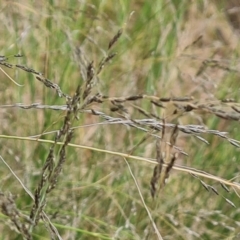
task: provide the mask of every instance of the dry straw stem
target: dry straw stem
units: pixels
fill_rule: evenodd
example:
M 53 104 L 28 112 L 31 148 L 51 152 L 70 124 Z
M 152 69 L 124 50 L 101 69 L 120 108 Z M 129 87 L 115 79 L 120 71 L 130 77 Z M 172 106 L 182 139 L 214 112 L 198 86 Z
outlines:
M 9 76 L 0 66 L 0 69 L 12 82 L 16 85 L 20 87 L 24 86 L 18 83 Z M 6 65 L 5 64 L 5 66 L 6 66 Z
M 176 164 L 171 168 L 177 171 L 193 174 L 197 176 L 213 180 L 231 187 L 233 187 L 237 189 L 240 189 L 240 184 L 236 182 L 232 182 L 227 180 L 211 174 L 204 171 L 199 170 L 189 167 Z M 138 156 L 131 155 L 119 152 L 96 148 L 82 145 L 69 143 L 68 146 L 71 147 L 77 148 L 86 149 L 93 151 L 109 154 L 113 155 L 127 158 L 139 161 L 141 161 L 155 165 L 158 164 L 155 159 L 151 159 Z M 32 141 L 51 144 L 55 143 L 55 141 L 38 138 L 26 137 L 12 136 L 0 135 L 0 138 L 16 140 L 28 141 Z M 63 142 L 56 142 L 57 145 L 62 145 L 65 143 Z M 169 166 L 165 162 L 163 165 L 165 167 Z
M 158 239 L 162 240 L 163 239 L 158 229 L 150 212 L 145 202 L 144 198 L 142 194 L 138 183 L 135 177 L 127 160 L 126 159 L 125 157 L 124 159 L 128 167 L 130 173 L 133 179 L 139 193 L 139 195 L 143 204 L 144 207 L 147 212 L 149 218 L 152 224 L 153 228 L 154 229 Z

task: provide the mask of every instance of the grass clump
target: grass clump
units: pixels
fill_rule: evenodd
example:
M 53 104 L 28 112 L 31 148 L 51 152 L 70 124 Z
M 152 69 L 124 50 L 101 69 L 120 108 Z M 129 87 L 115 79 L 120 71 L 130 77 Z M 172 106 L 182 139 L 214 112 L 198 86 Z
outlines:
M 72 2 L 70 7 L 66 0 L 58 4 L 53 1 L 45 4 L 28 2 L 24 3 L 2 2 L 0 6 L 6 14 L 0 16 L 2 24 L 1 35 L 5 37 L 0 42 L 2 49 L 0 59 L 1 89 L 0 106 L 1 128 L 0 143 L 2 166 L 0 170 L 2 178 L 0 193 L 1 220 L 0 229 L 3 239 L 178 239 L 228 239 L 237 237 L 239 232 L 238 215 L 239 190 L 237 157 L 240 145 L 238 138 L 238 125 L 240 117 L 240 108 L 238 96 L 238 43 L 238 28 L 232 14 L 238 7 L 237 2 L 225 3 L 199 1 L 190 3 L 185 1 L 159 1 L 151 4 L 144 1 L 118 2 L 102 1 Z

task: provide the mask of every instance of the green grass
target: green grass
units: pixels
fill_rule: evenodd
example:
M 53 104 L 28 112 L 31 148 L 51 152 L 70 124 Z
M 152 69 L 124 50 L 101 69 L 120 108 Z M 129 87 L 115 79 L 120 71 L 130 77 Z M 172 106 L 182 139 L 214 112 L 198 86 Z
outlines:
M 56 135 L 56 131 L 67 125 L 66 120 L 67 110 L 37 109 L 23 109 L 19 107 L 2 107 L 19 103 L 27 105 L 37 103 L 48 106 L 66 105 L 66 99 L 58 96 L 55 89 L 47 87 L 32 74 L 15 67 L 0 66 L 12 78 L 24 87 L 17 86 L 0 70 L 0 92 L 0 154 L 6 163 L 1 161 L 0 204 L 1 208 L 0 223 L 1 239 L 22 239 L 25 233 L 25 239 L 48 239 L 52 236 L 46 218 L 41 217 L 38 223 L 30 228 L 28 217 L 36 200 L 26 193 L 26 187 L 33 195 L 41 182 L 40 199 L 46 200 L 44 211 L 63 239 L 162 239 L 193 239 L 234 239 L 239 232 L 238 189 L 238 155 L 239 149 L 225 139 L 211 133 L 179 133 L 174 145 L 182 149 L 189 156 L 179 153 L 165 185 L 152 199 L 150 188 L 157 153 L 156 144 L 157 136 L 163 137 L 160 143 L 163 156 L 169 150 L 172 155 L 179 151 L 165 143 L 173 140 L 172 128 L 165 126 L 165 134 L 149 127 L 145 121 L 133 128 L 129 120 L 149 119 L 167 124 L 171 123 L 183 125 L 194 124 L 203 126 L 207 129 L 228 132 L 227 137 L 238 140 L 238 121 L 231 120 L 232 104 L 239 109 L 238 84 L 239 37 L 225 11 L 229 4 L 201 1 L 128 1 L 65 1 L 57 2 L 53 0 L 42 3 L 27 1 L 23 3 L 13 2 L 0 2 L 2 26 L 0 30 L 1 55 L 9 56 L 8 63 L 22 65 L 42 73 L 45 78 L 58 85 L 65 94 L 73 97 L 79 84 L 82 90 L 78 104 L 68 103 L 78 108 L 83 104 L 84 72 L 91 61 L 96 72 L 102 59 L 114 53 L 115 57 L 105 64 L 101 72 L 94 79 L 95 83 L 87 97 L 99 94 L 113 98 L 134 96 L 144 94 L 149 96 L 135 101 L 110 101 L 107 97 L 101 102 L 86 105 L 83 110 L 96 110 L 106 115 L 100 116 L 87 112 L 71 112 L 68 120 L 75 129 L 73 137 L 63 153 L 63 144 L 69 136 L 65 133 L 54 148 L 54 167 L 62 158 L 67 157 L 58 174 L 55 188 L 48 193 L 47 186 L 52 184 L 49 176 L 44 183 L 42 171 Z M 163 102 L 159 98 L 187 97 L 195 97 L 190 103 L 197 108 L 176 117 L 173 113 L 179 103 L 175 101 Z M 217 109 L 223 110 L 226 119 L 219 117 L 208 106 L 220 99 Z M 112 124 L 103 116 L 129 121 L 125 124 Z M 124 32 L 109 50 L 108 45 L 121 28 Z M 178 164 L 206 172 L 195 172 L 198 178 L 190 175 L 191 169 L 178 168 Z M 225 179 L 230 192 L 222 189 L 219 178 Z M 224 104 L 220 100 L 233 97 L 237 102 Z M 165 108 L 156 107 L 150 100 L 163 104 Z M 32 141 L 29 136 L 39 135 L 39 141 Z M 199 140 L 194 135 L 204 138 L 209 144 Z M 120 107 L 128 109 L 128 116 Z M 76 54 L 77 48 L 81 50 L 81 55 Z M 14 54 L 24 54 L 19 59 Z M 144 110 L 148 116 L 140 112 L 139 108 Z M 54 173 L 49 169 L 44 174 Z M 187 106 L 188 102 L 183 102 L 181 106 Z M 146 133 L 138 127 L 147 129 Z M 17 223 L 20 230 L 15 230 Z M 200 103 L 206 105 L 201 109 Z M 73 118 L 76 113 L 79 119 Z M 158 236 L 153 228 L 159 231 Z M 59 240 L 55 231 L 54 237 Z M 112 112 L 113 107 L 119 109 Z M 161 186 L 158 180 L 156 186 Z

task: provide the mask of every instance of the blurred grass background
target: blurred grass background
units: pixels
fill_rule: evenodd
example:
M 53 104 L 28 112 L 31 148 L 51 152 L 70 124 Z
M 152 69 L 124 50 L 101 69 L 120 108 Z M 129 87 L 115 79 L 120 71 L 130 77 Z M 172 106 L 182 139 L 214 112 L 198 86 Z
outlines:
M 105 67 L 99 76 L 99 82 L 93 91 L 114 97 L 135 95 L 144 93 L 161 97 L 182 96 L 191 96 L 202 101 L 229 98 L 233 98 L 239 101 L 239 59 L 240 3 L 236 1 L 173 0 L 149 1 L 136 0 L 128 1 L 26 1 L 1 1 L 0 6 L 0 42 L 1 48 L 0 54 L 9 57 L 9 62 L 26 66 L 43 73 L 45 77 L 58 84 L 65 94 L 73 95 L 78 84 L 82 82 L 78 61 L 74 53 L 76 47 L 81 48 L 87 60 L 96 66 L 108 52 L 108 44 L 119 29 L 123 28 L 123 34 L 112 51 L 117 53 L 116 57 Z M 122 158 L 87 150 L 69 148 L 67 160 L 56 189 L 49 195 L 45 210 L 59 231 L 63 239 L 157 239 L 127 166 Z M 164 239 L 235 239 L 240 230 L 239 219 L 239 198 L 232 189 L 229 194 L 221 188 L 220 184 L 213 182 L 207 182 L 219 190 L 219 195 L 206 191 L 198 180 L 187 174 L 176 172 L 172 173 L 164 190 L 153 200 L 150 193 L 150 183 L 153 167 L 147 163 L 130 161 L 130 165 L 140 187 L 143 196 L 157 226 Z M 239 150 L 223 140 L 213 135 L 203 136 L 211 143 L 207 145 L 190 136 L 182 134 L 177 141 L 177 145 L 190 155 L 180 157 L 176 163 L 190 166 L 213 174 L 217 176 L 238 181 L 239 165 Z M 102 120 L 96 116 L 82 114 L 75 126 L 83 126 L 75 131 L 73 143 L 127 153 L 142 140 L 146 133 L 120 125 L 96 125 Z M 49 144 L 8 139 L 0 139 L 0 154 L 29 189 L 33 192 L 38 182 L 42 167 L 50 148 Z M 65 99 L 57 96 L 53 91 L 37 81 L 33 75 L 17 69 L 10 69 L 0 66 L 14 79 L 24 87 L 15 86 L 0 70 L 0 105 L 20 103 L 28 104 L 37 103 L 48 105 L 65 105 Z M 34 109 L 0 108 L 1 135 L 31 136 L 59 129 L 65 113 L 59 111 Z M 3 164 L 0 169 L 1 181 L 1 191 L 14 194 L 17 207 L 28 216 L 33 203 Z M 239 123 L 221 119 L 205 114 L 200 116 L 190 114 L 179 120 L 185 124 L 204 124 L 210 129 L 229 132 L 230 137 L 237 139 Z M 150 138 L 134 150 L 134 155 L 155 158 L 155 140 Z M 3 214 L 0 217 L 0 230 L 2 239 L 21 239 L 21 235 L 12 230 Z M 50 238 L 42 222 L 34 230 L 34 239 L 46 239 Z M 207 66 L 203 73 L 198 74 L 205 60 L 217 60 L 219 65 Z M 236 205 L 236 209 L 229 205 L 222 196 L 228 198 Z M 54 140 L 54 133 L 41 137 Z M 13 58 L 13 54 L 24 54 L 23 58 Z M 147 109 L 152 107 L 144 101 L 142 108 Z M 108 104 L 103 104 L 101 109 L 108 111 Z M 227 67 L 236 71 L 226 70 Z

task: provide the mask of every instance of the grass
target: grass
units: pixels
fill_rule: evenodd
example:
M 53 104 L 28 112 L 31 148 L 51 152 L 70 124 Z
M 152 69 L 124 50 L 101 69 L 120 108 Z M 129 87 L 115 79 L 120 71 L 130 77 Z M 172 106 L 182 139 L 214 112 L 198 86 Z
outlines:
M 238 30 L 234 13 L 238 3 L 231 1 L 226 2 L 184 1 L 159 1 L 151 4 L 146 1 L 88 1 L 82 2 L 72 1 L 70 6 L 67 1 L 39 3 L 27 2 L 4 2 L 0 4 L 2 26 L 1 30 L 0 87 L 0 108 L 1 130 L 0 139 L 1 173 L 0 204 L 1 208 L 0 229 L 2 239 L 203 239 L 237 239 L 239 232 L 239 213 L 238 154 L 239 150 L 238 127 L 240 116 L 239 93 L 239 49 Z

